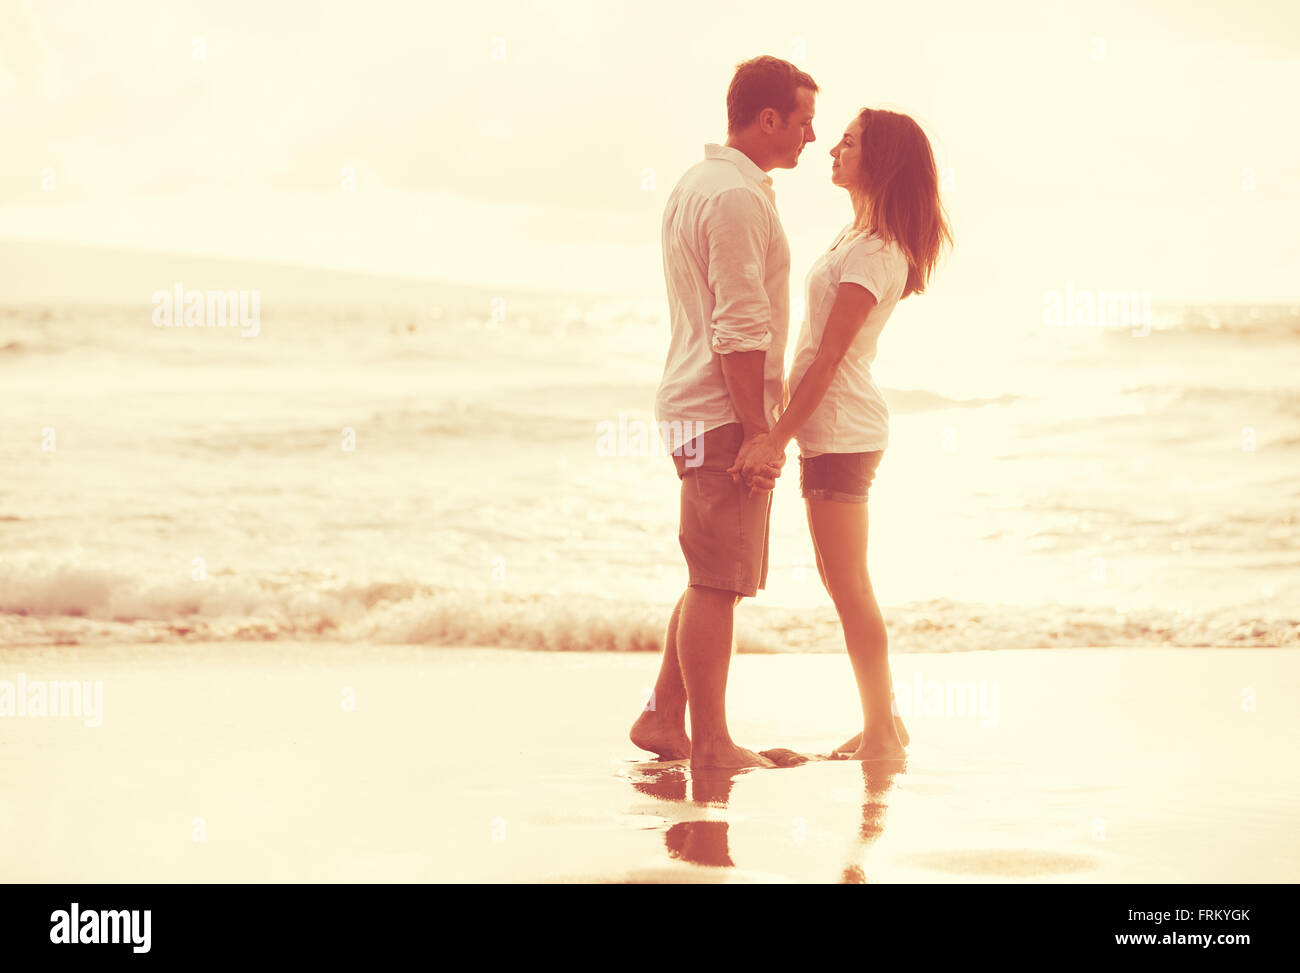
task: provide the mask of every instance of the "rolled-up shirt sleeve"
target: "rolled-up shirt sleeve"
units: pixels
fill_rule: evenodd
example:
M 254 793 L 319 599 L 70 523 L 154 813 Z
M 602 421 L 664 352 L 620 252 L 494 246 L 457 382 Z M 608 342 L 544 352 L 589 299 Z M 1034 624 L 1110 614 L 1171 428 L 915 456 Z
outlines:
M 721 193 L 710 201 L 702 221 L 708 245 L 708 283 L 715 300 L 712 322 L 711 348 L 718 354 L 768 349 L 772 341 L 772 312 L 765 286 L 765 271 L 770 232 L 769 217 L 757 195 L 744 188 L 734 188 Z

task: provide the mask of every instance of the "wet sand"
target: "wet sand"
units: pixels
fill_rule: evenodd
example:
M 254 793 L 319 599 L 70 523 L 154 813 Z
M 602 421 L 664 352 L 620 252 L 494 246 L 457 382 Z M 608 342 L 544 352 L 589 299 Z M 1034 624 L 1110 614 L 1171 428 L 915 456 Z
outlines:
M 77 717 L 0 717 L 0 824 L 6 880 L 21 882 L 362 882 L 489 881 L 698 882 L 1293 882 L 1299 874 L 1300 787 L 1292 766 L 1299 739 L 1300 653 L 1294 650 L 1126 649 L 1038 650 L 899 655 L 893 661 L 898 699 L 913 740 L 905 768 L 837 761 L 729 775 L 692 775 L 684 764 L 656 764 L 625 738 L 658 667 L 652 655 L 348 645 L 248 644 L 0 649 L 0 681 L 102 680 L 102 724 L 89 728 Z M 825 753 L 860 728 L 849 663 L 840 655 L 739 655 L 733 663 L 729 704 L 734 736 L 745 746 Z

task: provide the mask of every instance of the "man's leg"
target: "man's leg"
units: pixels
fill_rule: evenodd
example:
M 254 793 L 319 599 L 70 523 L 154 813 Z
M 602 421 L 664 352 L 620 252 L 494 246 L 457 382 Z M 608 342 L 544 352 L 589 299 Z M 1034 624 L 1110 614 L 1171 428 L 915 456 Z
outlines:
M 683 759 L 690 756 L 691 746 L 685 727 L 687 696 L 680 668 L 677 641 L 680 615 L 686 597 L 684 593 L 674 608 L 667 628 L 664 651 L 659 674 L 651 698 L 631 729 L 630 739 L 640 748 L 656 754 L 662 760 Z
M 774 765 L 769 760 L 735 745 L 726 727 L 725 692 L 731 652 L 734 608 L 742 594 L 753 595 L 763 584 L 766 573 L 766 516 L 770 508 L 770 495 L 760 500 L 747 500 L 747 490 L 734 482 L 729 472 L 744 438 L 740 423 L 729 423 L 696 437 L 696 448 L 673 453 L 681 488 L 679 541 L 689 569 L 690 585 L 678 604 L 675 627 L 670 624 L 670 636 L 675 636 L 677 675 L 683 684 L 691 718 L 692 737 L 689 743 L 692 768 L 733 768 Z M 676 688 L 666 642 L 658 689 L 674 701 Z M 657 698 L 656 707 L 666 705 Z
M 733 636 L 734 609 L 740 598 L 738 593 L 702 586 L 691 586 L 683 597 L 677 635 L 680 667 L 687 694 L 691 724 L 691 766 L 696 769 L 711 768 L 727 769 L 774 766 L 770 760 L 735 744 L 730 736 L 726 719 L 725 696 Z

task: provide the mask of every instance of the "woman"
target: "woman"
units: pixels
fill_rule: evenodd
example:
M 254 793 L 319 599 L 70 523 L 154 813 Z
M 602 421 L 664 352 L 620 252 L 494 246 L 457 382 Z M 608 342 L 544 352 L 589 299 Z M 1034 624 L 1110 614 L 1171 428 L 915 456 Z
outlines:
M 806 314 L 789 379 L 790 400 L 776 426 L 730 469 L 735 477 L 776 476 L 790 438 L 797 438 L 800 449 L 800 480 L 820 575 L 840 616 L 864 711 L 864 730 L 835 751 L 859 760 L 903 757 L 906 732 L 892 715 L 892 685 L 887 656 L 887 632 L 867 572 L 867 492 L 888 441 L 888 408 L 870 373 L 880 333 L 899 299 L 925 290 L 943 244 L 951 245 L 951 234 L 940 198 L 933 154 L 926 136 L 909 116 L 887 111 L 862 109 L 832 150 L 831 182 L 849 191 L 854 218 L 812 268 L 806 280 Z

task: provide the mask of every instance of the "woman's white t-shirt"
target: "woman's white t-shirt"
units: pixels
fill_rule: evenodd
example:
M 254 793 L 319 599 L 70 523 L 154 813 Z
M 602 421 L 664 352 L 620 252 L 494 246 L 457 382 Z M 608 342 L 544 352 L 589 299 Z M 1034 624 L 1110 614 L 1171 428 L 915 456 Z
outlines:
M 851 344 L 821 402 L 796 435 L 802 456 L 885 450 L 888 444 L 889 412 L 883 396 L 873 379 L 869 368 L 876 355 L 878 337 L 905 288 L 908 270 L 906 259 L 894 241 L 885 242 L 879 235 L 855 231 L 850 223 L 827 252 L 814 263 L 805 282 L 806 310 L 789 379 L 791 397 L 814 359 L 840 283 L 849 282 L 864 286 L 877 300 Z

